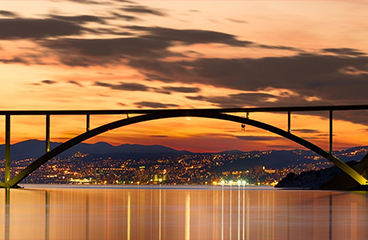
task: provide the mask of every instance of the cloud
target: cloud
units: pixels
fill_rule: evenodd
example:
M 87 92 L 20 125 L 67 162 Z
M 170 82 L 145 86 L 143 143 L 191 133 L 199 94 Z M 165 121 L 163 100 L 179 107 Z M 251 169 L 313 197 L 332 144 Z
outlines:
M 142 108 L 146 107 L 151 108 L 166 108 L 175 107 L 179 107 L 179 105 L 175 104 L 167 104 L 156 102 L 140 101 L 142 102 L 136 102 L 135 104 L 138 108 Z
M 249 46 L 253 43 L 249 41 L 243 41 L 237 40 L 235 36 L 230 34 L 219 32 L 206 30 L 190 29 L 177 29 L 158 27 L 129 26 L 125 27 L 130 30 L 141 31 L 148 33 L 144 37 L 155 39 L 162 41 L 166 41 L 170 42 L 177 41 L 181 42 L 185 44 L 210 43 L 221 43 L 226 44 L 231 46 L 242 47 Z
M 119 20 L 123 19 L 121 20 L 130 21 L 134 21 L 141 20 L 135 16 L 128 15 L 116 13 L 112 13 L 114 16 L 115 17 L 119 19 Z
M 166 16 L 166 13 L 165 13 L 161 10 L 150 8 L 149 8 L 145 6 L 141 6 L 138 5 L 134 6 L 130 6 L 122 8 L 123 11 L 128 12 L 142 14 L 147 14 L 159 16 Z
M 347 56 L 358 56 L 365 55 L 367 54 L 363 52 L 356 49 L 350 48 L 325 48 L 324 50 L 323 48 L 323 52 L 329 53 L 333 53 L 338 55 Z
M 160 138 L 166 138 L 169 136 L 165 135 L 152 135 L 149 137 Z
M 366 104 L 365 88 L 361 86 L 368 86 L 367 80 L 368 74 L 363 73 L 368 69 L 368 57 L 345 58 L 337 56 L 307 55 L 301 53 L 300 55 L 284 57 L 268 57 L 257 59 L 242 58 L 237 59 L 203 58 L 188 62 L 181 62 L 182 68 L 189 67 L 190 71 L 187 77 L 175 78 L 176 81 L 187 83 L 189 78 L 193 82 L 219 87 L 248 91 L 256 91 L 268 89 L 287 89 L 295 93 L 294 102 L 289 102 L 290 98 L 277 98 L 288 100 L 288 102 L 276 101 L 272 102 L 262 101 L 265 105 L 278 105 L 283 104 L 287 105 L 324 103 L 327 104 L 345 104 L 362 102 Z M 358 70 L 363 71 L 361 74 L 346 74 L 340 71 L 348 66 L 353 67 Z M 152 68 L 147 70 L 151 74 L 160 74 L 157 72 L 153 72 Z M 180 69 L 180 75 L 186 72 Z M 175 76 L 175 73 L 170 73 L 171 76 Z
M 104 2 L 106 1 L 101 1 L 85 0 L 69 0 L 67 1 L 74 2 L 82 4 L 86 4 L 101 5 L 105 5 L 110 3 L 108 1 Z
M 266 101 L 268 104 L 271 100 L 279 98 L 276 96 L 271 94 L 263 93 L 240 93 L 238 94 L 231 94 L 227 96 L 213 96 L 207 97 L 199 95 L 200 96 L 187 96 L 186 98 L 193 100 L 197 100 L 204 101 L 216 104 L 219 107 L 228 108 L 237 107 L 241 107 L 263 105 Z
M 18 15 L 12 12 L 8 11 L 0 10 L 0 15 L 6 17 L 17 17 Z
M 53 19 L 65 21 L 74 22 L 81 24 L 88 22 L 92 22 L 105 23 L 105 21 L 100 17 L 90 15 L 86 15 L 68 16 L 55 15 L 51 15 L 49 16 Z
M 85 87 L 83 85 L 76 81 L 72 80 L 70 80 L 69 83 L 76 85 L 80 87 Z
M 191 93 L 195 93 L 200 91 L 200 89 L 195 87 L 177 87 L 165 86 L 161 88 L 151 87 L 138 83 L 128 83 L 120 82 L 116 84 L 109 83 L 97 81 L 94 84 L 94 86 L 106 87 L 112 89 L 116 90 L 129 91 L 140 91 L 147 92 L 149 91 L 164 94 L 171 94 L 172 92 Z
M 283 46 L 277 45 L 279 46 L 269 45 L 259 44 L 255 44 L 254 47 L 256 47 L 266 49 L 273 49 L 284 50 L 300 52 L 304 52 L 304 51 L 298 48 L 291 47 L 287 46 Z
M 186 96 L 187 99 L 194 100 L 207 101 L 208 98 L 204 96 L 199 95 L 197 96 Z
M 53 80 L 42 80 L 41 82 L 45 84 L 51 85 L 52 84 L 56 84 L 57 82 Z
M 126 104 L 119 102 L 115 103 L 120 106 L 128 106 Z
M 236 136 L 237 139 L 251 141 L 268 141 L 279 140 L 280 138 L 281 137 L 273 136 Z
M 150 58 L 154 59 L 161 58 L 172 55 L 169 51 L 165 50 L 170 46 L 170 43 L 151 39 L 135 37 L 127 37 L 123 38 L 88 39 L 66 38 L 54 40 L 46 40 L 39 43 L 44 47 L 46 47 L 54 51 L 59 57 L 61 62 L 66 65 L 73 66 L 85 66 L 96 65 L 117 64 L 121 64 L 121 61 L 136 58 Z M 73 54 L 68 54 L 73 51 Z
M 10 59 L 0 59 L 0 62 L 6 64 L 20 63 L 25 64 L 29 64 L 29 62 L 23 58 L 19 57 L 14 57 Z
M 246 21 L 240 20 L 228 18 L 227 20 L 228 20 L 235 23 L 249 23 Z
M 192 66 L 186 66 L 191 62 L 181 62 L 157 61 L 170 57 L 182 57 L 187 55 L 187 51 L 182 53 L 170 51 L 170 47 L 180 45 L 203 44 L 219 43 L 234 47 L 250 47 L 273 48 L 288 50 L 294 50 L 293 47 L 260 45 L 249 41 L 238 40 L 235 35 L 214 31 L 194 29 L 178 29 L 158 27 L 130 26 L 123 27 L 131 32 L 123 31 L 108 25 L 102 28 L 96 27 L 93 29 L 89 29 L 82 26 L 85 22 L 90 22 L 103 23 L 104 18 L 87 15 L 71 16 L 67 16 L 51 15 L 52 19 L 47 19 L 41 20 L 39 19 L 23 20 L 28 24 L 35 22 L 39 25 L 45 24 L 46 26 L 59 24 L 64 26 L 55 26 L 55 28 L 62 29 L 57 35 L 51 31 L 47 31 L 47 28 L 27 34 L 23 32 L 8 33 L 6 38 L 45 38 L 36 42 L 41 46 L 48 49 L 57 56 L 62 64 L 70 66 L 83 66 L 85 67 L 97 65 L 103 66 L 125 64 L 138 68 L 150 79 L 154 76 L 155 80 L 166 80 L 166 82 L 171 82 L 174 75 L 164 76 L 163 72 L 156 68 L 162 67 L 164 70 L 173 69 L 169 72 L 187 71 Z M 95 38 L 65 37 L 61 38 L 61 36 L 75 35 L 81 35 L 86 32 L 97 34 L 110 34 L 116 36 L 108 38 Z M 46 39 L 54 35 L 59 38 L 53 39 Z M 116 37 L 122 35 L 126 36 L 130 35 L 132 37 Z M 152 72 L 147 70 L 146 68 L 152 68 Z M 126 20 L 136 20 L 130 18 Z
M 320 131 L 313 129 L 292 129 L 293 132 L 308 133 L 320 133 Z
M 136 83 L 125 83 L 121 82 L 118 84 L 113 84 L 102 82 L 96 81 L 94 84 L 95 86 L 108 87 L 112 89 L 118 90 L 131 91 L 148 91 L 152 88 L 146 86 L 142 84 Z
M 86 29 L 78 24 L 73 22 L 54 19 L 42 19 L 20 18 L 16 18 L 12 19 L 0 19 L 0 39 L 6 40 L 19 39 L 37 39 L 51 37 L 64 36 L 79 35 L 83 33 Z
M 196 87 L 164 87 L 161 89 L 172 92 L 191 93 L 197 93 L 202 90 L 201 89 Z

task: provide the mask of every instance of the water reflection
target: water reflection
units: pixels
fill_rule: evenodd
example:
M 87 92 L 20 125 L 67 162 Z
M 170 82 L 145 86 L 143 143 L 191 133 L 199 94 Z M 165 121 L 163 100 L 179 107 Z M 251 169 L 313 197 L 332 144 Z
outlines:
M 0 238 L 9 239 L 151 239 L 219 239 L 243 240 L 259 239 L 368 239 L 368 231 L 365 226 L 368 219 L 367 195 L 363 193 L 312 191 L 293 191 L 253 188 L 247 188 L 243 186 L 220 186 L 218 187 L 155 187 L 133 187 L 106 189 L 102 188 L 61 188 L 35 189 L 13 189 L 0 192 L 0 196 L 5 200 L 0 208 L 3 217 L 0 221 Z

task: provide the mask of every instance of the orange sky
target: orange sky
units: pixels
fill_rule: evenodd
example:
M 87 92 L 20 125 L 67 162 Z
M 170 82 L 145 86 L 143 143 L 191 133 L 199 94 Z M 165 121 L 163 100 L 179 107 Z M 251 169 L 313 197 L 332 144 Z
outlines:
M 253 107 L 367 104 L 366 91 L 368 87 L 368 44 L 368 1 L 100 1 L 96 0 L 74 1 L 0 1 L 0 65 L 1 93 L 0 110 L 47 109 L 108 109 Z M 244 150 L 280 149 L 300 148 L 297 144 L 249 126 L 244 132 L 238 124 L 215 120 L 179 118 L 142 123 L 122 128 L 94 138 L 88 142 L 105 141 L 116 145 L 126 143 L 159 144 L 178 149 L 207 152 L 235 149 Z M 335 136 L 334 145 L 336 149 L 368 144 L 366 135 L 368 120 L 364 111 L 338 113 L 334 122 Z M 328 128 L 327 113 L 311 113 L 311 115 L 294 115 L 292 125 L 295 134 L 302 136 L 323 147 L 328 148 Z M 12 143 L 35 138 L 44 139 L 44 117 L 13 117 L 12 122 Z M 83 132 L 86 118 L 82 117 L 52 117 L 52 141 L 63 141 Z M 287 116 L 283 114 L 255 114 L 250 117 L 286 129 Z M 93 128 L 118 117 L 94 116 L 91 121 Z M 0 127 L 0 142 L 4 142 L 4 127 Z M 4 120 L 0 119 L 0 126 L 4 124 Z

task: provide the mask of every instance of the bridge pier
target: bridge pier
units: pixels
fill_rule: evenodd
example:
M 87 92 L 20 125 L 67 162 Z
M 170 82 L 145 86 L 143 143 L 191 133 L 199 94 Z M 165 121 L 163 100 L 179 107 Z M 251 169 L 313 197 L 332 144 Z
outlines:
M 46 153 L 50 151 L 50 116 L 48 113 L 46 116 Z
M 5 186 L 10 180 L 11 175 L 10 172 L 11 163 L 10 156 L 10 135 L 11 123 L 11 119 L 10 114 L 7 114 L 5 118 L 5 180 L 4 178 Z
M 331 110 L 329 110 L 329 151 L 331 155 L 333 151 L 333 111 Z

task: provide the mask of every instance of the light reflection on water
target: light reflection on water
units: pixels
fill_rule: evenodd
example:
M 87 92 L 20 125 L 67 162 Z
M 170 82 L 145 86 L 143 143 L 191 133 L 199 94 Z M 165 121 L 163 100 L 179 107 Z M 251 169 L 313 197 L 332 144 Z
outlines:
M 86 239 L 146 239 L 216 239 L 220 240 L 229 239 L 237 240 L 262 239 L 368 239 L 368 230 L 366 226 L 368 217 L 367 195 L 365 193 L 317 191 L 283 190 L 238 186 L 212 187 L 146 187 L 71 187 L 63 186 L 51 187 L 46 185 L 36 189 L 35 186 L 29 186 L 25 189 L 11 189 L 8 195 L 5 190 L 0 191 L 0 196 L 4 200 L 0 205 L 0 239 Z

